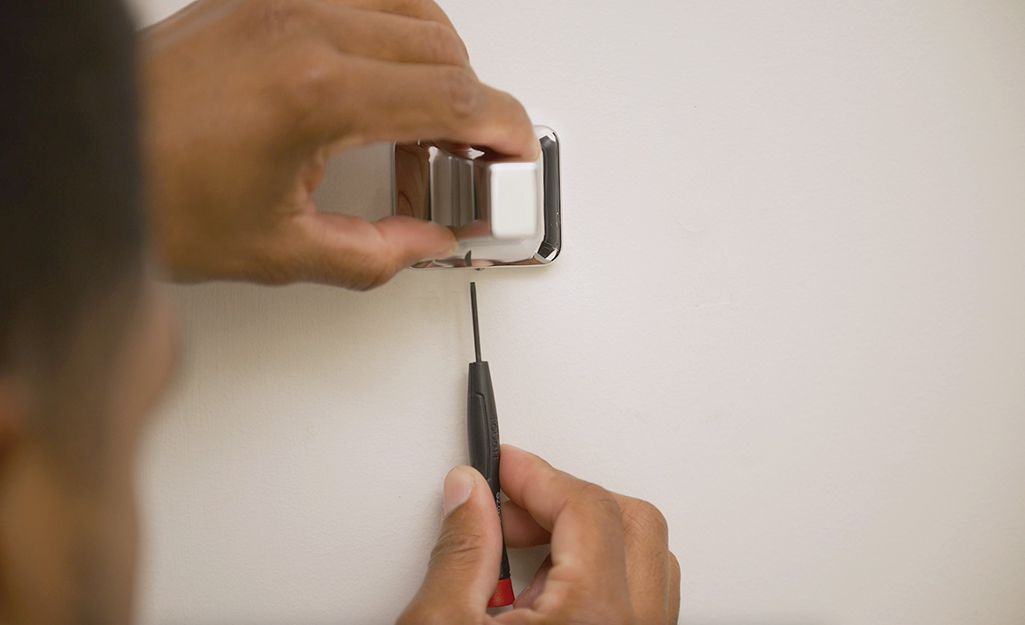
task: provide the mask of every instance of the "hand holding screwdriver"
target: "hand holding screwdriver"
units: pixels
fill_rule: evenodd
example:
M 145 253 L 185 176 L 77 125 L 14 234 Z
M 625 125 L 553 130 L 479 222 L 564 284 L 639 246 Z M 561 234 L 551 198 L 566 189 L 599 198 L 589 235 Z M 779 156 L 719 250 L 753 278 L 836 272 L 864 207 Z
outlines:
M 490 489 L 483 477 L 470 467 L 455 467 L 446 477 L 444 487 L 444 516 L 438 542 L 434 549 L 422 588 L 397 621 L 401 625 L 557 624 L 574 623 L 601 625 L 634 624 L 640 625 L 676 623 L 680 612 L 680 567 L 674 555 L 669 551 L 667 523 L 656 507 L 644 501 L 614 493 L 557 470 L 537 456 L 508 445 L 502 445 L 501 482 L 508 499 L 503 506 L 503 520 L 500 525 Z M 551 554 L 509 611 L 495 616 L 486 614 L 486 605 L 494 589 L 495 571 L 500 563 L 502 528 L 509 548 L 551 544 Z

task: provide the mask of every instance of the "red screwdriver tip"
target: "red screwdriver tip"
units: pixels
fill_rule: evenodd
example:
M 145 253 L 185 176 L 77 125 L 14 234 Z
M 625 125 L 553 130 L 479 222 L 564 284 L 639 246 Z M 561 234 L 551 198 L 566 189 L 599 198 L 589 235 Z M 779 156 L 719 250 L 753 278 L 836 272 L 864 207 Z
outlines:
M 494 593 L 490 599 L 487 607 L 491 608 L 496 607 L 501 607 L 511 605 L 514 601 L 514 594 L 511 579 L 506 578 L 499 580 Z

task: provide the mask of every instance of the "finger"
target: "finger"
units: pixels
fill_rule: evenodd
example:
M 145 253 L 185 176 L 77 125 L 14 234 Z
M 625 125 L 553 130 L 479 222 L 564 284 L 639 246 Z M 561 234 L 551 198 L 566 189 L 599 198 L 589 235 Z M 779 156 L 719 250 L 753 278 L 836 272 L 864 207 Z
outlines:
M 632 607 L 639 623 L 664 623 L 668 621 L 672 604 L 672 556 L 668 549 L 668 528 L 665 518 L 656 507 L 646 501 L 611 493 L 620 511 L 625 559 L 626 582 Z M 503 506 L 503 516 L 510 515 L 515 522 L 506 523 L 506 535 L 511 533 L 515 539 L 522 539 L 521 533 L 534 530 L 517 518 L 517 503 L 523 504 L 541 528 L 548 527 L 545 521 L 527 501 L 529 494 L 520 487 L 540 482 L 538 476 L 529 474 L 540 466 L 556 472 L 537 457 L 512 447 L 503 446 L 501 468 L 503 489 L 512 501 Z M 552 533 L 553 556 L 558 556 L 557 535 Z M 518 482 L 514 475 L 522 478 Z M 678 595 L 678 581 L 675 592 Z
M 441 64 L 468 66 L 469 61 L 464 44 L 452 28 L 436 21 L 419 19 L 398 14 L 369 11 L 322 3 L 313 3 L 308 5 L 311 30 L 318 32 L 337 49 L 342 52 L 391 62 Z
M 447 65 L 393 63 L 364 58 L 345 57 L 325 68 L 318 80 L 317 93 L 305 123 L 317 139 L 347 137 L 355 144 L 367 144 L 379 141 L 410 143 L 422 139 L 442 139 L 466 144 L 487 146 L 500 153 L 525 160 L 536 160 L 541 150 L 529 118 L 521 104 L 510 95 L 482 84 L 469 69 Z
M 454 27 L 444 11 L 433 0 L 328 0 L 333 4 L 371 11 L 377 11 L 401 15 L 424 20 L 434 21 L 445 25 L 455 31 Z
M 669 587 L 669 607 L 668 611 L 669 617 L 668 623 L 677 623 L 679 619 L 680 606 L 681 600 L 681 572 L 680 565 L 675 555 L 670 552 L 670 563 L 671 573 Z
M 446 477 L 444 485 L 444 501 L 445 515 L 438 540 L 432 552 L 428 570 L 421 588 L 398 620 L 400 624 L 477 624 L 483 619 L 488 601 L 497 582 L 501 556 L 501 529 L 490 488 L 479 472 L 467 466 L 455 467 Z
M 623 526 L 627 581 L 631 602 L 639 623 L 665 623 L 668 617 L 671 570 L 670 553 L 668 549 L 668 527 L 665 518 L 655 506 L 645 501 L 621 495 L 615 495 L 621 511 Z
M 540 527 L 551 532 L 552 561 L 555 567 L 566 567 L 568 575 L 575 577 L 574 583 L 599 597 L 616 601 L 621 593 L 626 595 L 626 579 L 617 571 L 625 571 L 622 521 L 618 505 L 612 494 L 602 488 L 555 469 L 537 456 L 508 445 L 503 445 L 501 449 L 500 478 L 504 491 L 514 503 L 527 511 Z
M 351 216 L 319 212 L 306 216 L 305 228 L 307 241 L 303 262 L 308 266 L 308 275 L 304 279 L 359 289 L 369 289 L 385 283 L 398 271 L 418 261 L 446 257 L 453 254 L 457 244 L 451 232 L 438 224 L 405 216 L 393 216 L 374 222 Z
M 542 563 L 539 568 L 530 584 L 520 592 L 519 596 L 515 600 L 513 604 L 514 609 L 524 608 L 529 609 L 533 608 L 535 602 L 542 592 L 549 572 L 552 567 L 551 557 L 549 555 Z
M 507 501 L 502 503 L 502 518 L 503 532 L 507 548 L 524 548 L 550 543 L 551 533 L 539 525 L 533 518 L 528 511 L 511 501 Z

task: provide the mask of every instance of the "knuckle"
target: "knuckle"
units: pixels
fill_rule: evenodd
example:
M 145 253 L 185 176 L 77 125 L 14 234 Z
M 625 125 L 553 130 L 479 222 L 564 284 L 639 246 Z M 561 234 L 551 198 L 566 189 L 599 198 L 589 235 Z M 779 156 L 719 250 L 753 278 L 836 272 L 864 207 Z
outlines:
M 368 291 L 381 286 L 386 283 L 394 276 L 397 271 L 395 267 L 389 263 L 381 261 L 368 260 L 355 271 L 356 281 L 352 288 L 361 291 Z
M 393 10 L 408 15 L 420 15 L 423 7 L 429 3 L 422 0 L 395 0 L 393 7 Z
M 338 84 L 344 80 L 344 76 L 340 75 L 330 55 L 316 45 L 303 45 L 295 48 L 281 67 L 282 71 L 275 90 L 281 111 L 293 126 L 303 128 L 319 115 L 323 115 L 326 103 L 338 92 L 345 93 L 345 88 L 338 89 Z
M 581 501 L 585 501 L 608 514 L 617 518 L 621 517 L 621 511 L 615 497 L 606 489 L 596 484 L 588 482 L 583 485 L 574 498 Z
M 462 68 L 446 68 L 442 73 L 440 83 L 442 94 L 453 117 L 460 122 L 472 119 L 476 114 L 480 101 L 480 87 L 479 83 L 469 70 Z
M 251 26 L 255 28 L 255 32 L 262 32 L 274 38 L 291 35 L 309 26 L 310 12 L 307 0 L 259 0 L 247 2 Z
M 348 288 L 359 291 L 367 291 L 385 284 L 397 273 L 400 267 L 399 253 L 394 244 L 379 232 L 374 232 L 368 223 L 365 236 L 376 240 L 367 249 L 349 249 L 342 258 L 336 257 L 329 263 L 334 273 L 326 281 L 344 284 Z
M 289 284 L 303 278 L 303 272 L 299 263 L 293 262 L 287 258 L 283 258 L 273 250 L 264 250 L 257 253 L 255 257 L 246 259 L 243 264 L 244 270 L 239 272 L 239 275 L 260 283 L 271 285 L 280 285 Z
M 486 547 L 486 540 L 483 534 L 472 531 L 457 531 L 447 527 L 441 534 L 431 553 L 429 564 L 429 569 L 439 566 L 459 568 L 464 565 L 470 565 L 476 560 Z
M 663 513 L 655 506 L 647 501 L 639 500 L 632 507 L 630 514 L 633 520 L 639 525 L 642 530 L 650 533 L 666 543 L 668 543 L 668 523 Z
M 439 62 L 455 65 L 463 65 L 468 61 L 461 41 L 453 30 L 437 22 L 425 22 L 423 26 L 422 42 L 421 43 L 429 57 Z
M 385 266 L 369 261 L 340 262 L 333 259 L 320 258 L 299 279 L 311 280 L 317 282 L 340 285 L 355 291 L 368 291 L 385 284 L 396 272 Z
M 331 246 L 325 247 L 318 243 L 314 245 L 314 251 L 301 258 L 297 258 L 294 265 L 301 270 L 298 279 L 321 283 L 338 285 L 356 291 L 366 291 L 386 283 L 394 273 L 387 265 L 369 255 L 356 252 L 352 250 L 340 250 Z

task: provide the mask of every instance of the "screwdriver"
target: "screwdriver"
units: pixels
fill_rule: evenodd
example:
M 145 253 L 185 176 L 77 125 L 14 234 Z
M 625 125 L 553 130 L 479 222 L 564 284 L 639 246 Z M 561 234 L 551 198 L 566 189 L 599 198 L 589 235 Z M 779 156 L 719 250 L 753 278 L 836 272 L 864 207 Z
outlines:
M 499 430 L 494 395 L 488 362 L 481 359 L 481 355 L 475 282 L 471 282 L 470 287 L 474 341 L 476 361 L 469 363 L 467 402 L 467 430 L 470 465 L 481 473 L 490 486 L 501 522 L 501 507 L 499 473 L 500 449 Z M 488 603 L 488 607 L 499 607 L 513 604 L 514 598 L 507 553 L 503 537 L 502 556 L 497 587 Z

